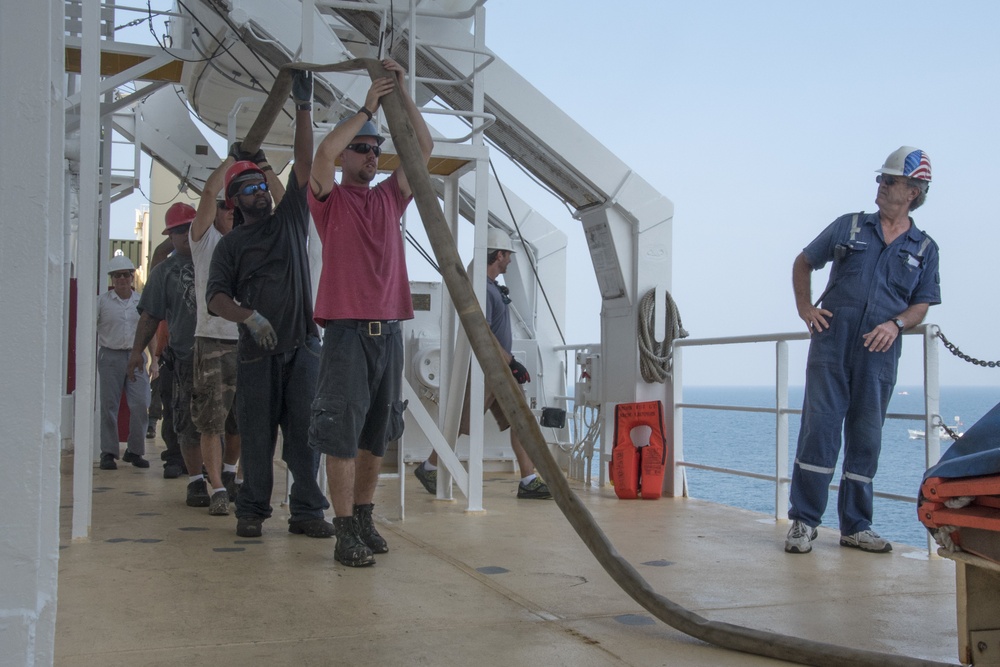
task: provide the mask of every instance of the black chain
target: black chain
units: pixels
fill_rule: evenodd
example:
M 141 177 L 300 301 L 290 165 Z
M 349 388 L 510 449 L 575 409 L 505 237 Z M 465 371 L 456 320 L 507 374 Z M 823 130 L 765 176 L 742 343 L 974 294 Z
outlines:
M 946 424 L 943 421 L 937 414 L 932 420 L 932 426 L 938 427 L 942 430 L 953 440 L 958 440 L 961 435 L 954 431 Z
M 996 361 L 985 361 L 974 358 L 964 353 L 955 345 L 950 342 L 939 329 L 935 335 L 942 340 L 945 347 L 954 355 L 966 361 L 979 366 L 993 368 L 1000 366 L 1000 362 Z

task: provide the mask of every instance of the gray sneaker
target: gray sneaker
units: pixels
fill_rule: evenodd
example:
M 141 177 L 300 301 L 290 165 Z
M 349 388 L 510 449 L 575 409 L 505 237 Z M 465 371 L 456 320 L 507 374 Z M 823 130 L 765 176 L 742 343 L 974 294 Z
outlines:
M 840 537 L 840 546 L 856 548 L 866 551 L 876 553 L 886 553 L 892 551 L 892 545 L 886 540 L 870 529 Z
M 424 468 L 423 463 L 422 463 L 415 468 L 414 473 L 417 478 L 422 484 L 427 492 L 433 495 L 436 495 L 436 488 L 437 470 L 428 470 Z
M 803 554 L 808 553 L 812 550 L 811 542 L 817 538 L 818 534 L 817 528 L 808 526 L 801 521 L 795 520 L 792 525 L 787 535 L 784 548 L 787 553 L 798 554 Z
M 517 493 L 517 499 L 534 499 L 547 500 L 552 499 L 552 495 L 548 487 L 537 474 L 534 479 L 527 484 L 519 483 Z
M 222 490 L 212 494 L 209 507 L 209 514 L 215 516 L 224 516 L 229 514 L 228 501 L 228 492 Z

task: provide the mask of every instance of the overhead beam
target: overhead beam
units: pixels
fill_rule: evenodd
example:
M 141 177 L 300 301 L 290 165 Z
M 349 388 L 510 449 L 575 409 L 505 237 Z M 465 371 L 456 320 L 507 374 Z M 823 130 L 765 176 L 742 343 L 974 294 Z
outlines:
M 166 81 L 180 84 L 184 59 L 199 59 L 199 55 L 194 51 L 183 49 L 166 49 L 133 43 L 102 40 L 99 72 L 102 77 L 114 76 L 152 59 L 162 59 L 165 54 L 170 59 L 166 63 L 132 78 L 147 81 Z M 80 38 L 67 35 L 65 51 L 65 72 L 80 74 L 81 70 L 81 61 Z

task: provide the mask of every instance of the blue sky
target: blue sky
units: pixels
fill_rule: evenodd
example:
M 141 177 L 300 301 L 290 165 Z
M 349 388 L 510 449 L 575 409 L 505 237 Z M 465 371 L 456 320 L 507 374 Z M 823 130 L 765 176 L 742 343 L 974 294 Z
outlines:
M 647 2 L 620 0 L 612 5 L 558 0 L 492 0 L 487 3 L 487 45 L 675 204 L 672 291 L 690 335 L 703 337 L 800 331 L 789 284 L 794 256 L 833 219 L 847 211 L 875 210 L 874 170 L 900 145 L 918 146 L 930 154 L 935 178 L 926 204 L 913 215 L 918 226 L 934 236 L 941 249 L 942 302 L 927 317 L 967 353 L 984 359 L 1000 359 L 1000 345 L 993 344 L 1000 322 L 992 294 L 1000 281 L 993 271 L 1000 238 L 993 201 L 1000 137 L 997 127 L 1000 74 L 1000 2 Z M 598 341 L 600 304 L 581 231 L 561 203 L 537 190 L 517 171 L 499 164 L 501 179 L 569 235 L 575 266 L 571 269 L 567 339 L 574 343 Z M 774 380 L 769 345 L 688 359 L 685 380 L 695 384 L 768 384 Z M 1000 385 L 1000 369 L 975 368 L 940 349 L 942 384 Z M 920 383 L 919 338 L 907 337 L 899 384 Z M 114 211 L 113 224 L 132 226 L 134 202 Z M 801 365 L 805 344 L 792 348 L 793 366 Z M 814 295 L 825 285 L 826 271 L 814 275 Z M 793 370 L 791 384 L 801 383 L 801 372 Z M 414 279 L 430 278 L 414 265 Z
M 1000 345 L 994 344 L 1000 320 L 992 294 L 1000 282 L 992 269 L 1000 240 L 991 174 L 997 170 L 1000 136 L 997 126 L 1000 83 L 1000 2 L 961 2 L 615 2 L 613 12 L 599 12 L 597 3 L 505 1 L 487 3 L 487 44 L 675 204 L 672 293 L 694 338 L 802 330 L 790 291 L 791 263 L 798 252 L 833 219 L 846 211 L 875 210 L 874 170 L 900 145 L 915 145 L 930 153 L 935 177 L 926 203 L 913 217 L 940 244 L 943 303 L 931 309 L 928 318 L 967 353 L 985 359 L 1000 359 Z M 698 383 L 768 384 L 772 376 L 769 347 L 742 361 L 716 361 L 685 365 L 687 380 Z M 941 383 L 1000 385 L 1000 369 L 978 368 L 954 358 L 941 347 Z M 900 372 L 900 384 L 920 383 L 920 366 L 909 362 Z M 905 356 L 919 362 L 920 339 L 907 337 Z M 818 295 L 826 281 L 826 271 L 814 274 L 813 291 Z M 802 343 L 792 358 L 805 356 Z

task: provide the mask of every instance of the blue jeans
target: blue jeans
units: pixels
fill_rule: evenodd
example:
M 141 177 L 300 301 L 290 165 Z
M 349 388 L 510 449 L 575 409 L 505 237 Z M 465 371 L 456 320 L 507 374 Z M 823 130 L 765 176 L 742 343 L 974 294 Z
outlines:
M 292 475 L 293 483 L 290 492 L 290 521 L 298 521 L 323 517 L 323 511 L 330 506 L 317 481 L 319 453 L 308 446 L 308 434 L 311 404 L 315 394 L 319 367 L 320 343 L 317 337 L 308 337 L 304 345 L 287 352 L 239 361 L 236 398 L 237 420 L 242 440 L 242 458 L 244 482 L 236 501 L 236 517 L 241 518 L 269 518 L 273 511 L 270 503 L 273 486 L 273 459 L 276 445 L 277 429 L 281 428 L 283 439 L 282 458 Z
M 171 464 L 183 466 L 184 464 L 177 435 L 174 426 L 173 407 L 173 377 L 175 360 L 173 350 L 167 346 L 163 351 L 160 358 L 159 373 L 159 392 L 161 408 L 161 422 L 160 433 L 166 447 L 165 451 L 161 453 L 161 459 L 164 463 L 164 467 Z

